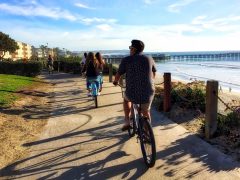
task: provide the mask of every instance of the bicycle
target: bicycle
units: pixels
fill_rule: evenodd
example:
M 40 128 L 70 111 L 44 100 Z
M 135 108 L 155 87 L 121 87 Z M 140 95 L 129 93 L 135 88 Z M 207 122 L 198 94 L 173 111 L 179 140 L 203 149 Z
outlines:
M 155 165 L 156 157 L 156 146 L 155 139 L 152 127 L 149 120 L 145 117 L 142 116 L 141 111 L 141 103 L 140 105 L 136 104 L 132 104 L 131 108 L 130 127 L 128 130 L 128 135 L 129 133 L 130 138 L 136 135 L 137 135 L 137 140 L 139 139 L 140 141 L 141 149 L 144 161 L 147 167 L 152 167 Z M 121 88 L 122 92 L 122 97 L 124 94 L 124 87 L 118 84 Z
M 52 64 L 48 64 L 48 70 L 49 74 L 53 74 L 53 65 Z
M 89 84 L 90 82 L 89 88 L 91 91 L 91 95 L 93 99 L 95 104 L 95 108 L 98 108 L 98 102 L 99 88 L 97 86 L 97 81 L 99 80 L 93 79 L 92 80 L 88 80 Z

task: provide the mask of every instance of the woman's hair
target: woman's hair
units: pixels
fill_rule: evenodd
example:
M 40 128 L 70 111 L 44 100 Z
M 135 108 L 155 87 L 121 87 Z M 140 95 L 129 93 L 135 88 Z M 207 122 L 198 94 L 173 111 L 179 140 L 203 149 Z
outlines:
M 102 56 L 100 52 L 97 52 L 95 56 L 96 56 L 96 60 L 97 59 L 99 64 L 104 65 L 105 64 L 103 60 Z
M 95 67 L 96 67 L 98 63 L 95 57 L 95 54 L 93 52 L 89 52 L 86 59 L 86 64 L 88 67 L 88 64 L 92 61 Z

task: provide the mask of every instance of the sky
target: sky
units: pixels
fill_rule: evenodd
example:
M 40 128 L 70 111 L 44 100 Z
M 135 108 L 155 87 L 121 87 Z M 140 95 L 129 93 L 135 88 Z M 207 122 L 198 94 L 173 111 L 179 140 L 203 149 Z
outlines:
M 150 52 L 170 52 L 195 51 L 240 50 L 240 0 L 0 0 L 0 30 L 8 35 L 15 40 L 27 43 L 35 46 L 46 45 L 50 47 L 55 47 L 64 48 L 73 51 L 108 50 L 124 50 L 128 49 L 132 39 L 141 39 L 145 44 L 145 51 Z

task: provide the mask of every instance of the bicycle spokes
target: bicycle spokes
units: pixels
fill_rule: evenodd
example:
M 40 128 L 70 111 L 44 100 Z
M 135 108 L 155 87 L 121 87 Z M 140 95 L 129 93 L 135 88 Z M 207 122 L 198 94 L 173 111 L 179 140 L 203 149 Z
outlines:
M 141 119 L 140 139 L 142 154 L 143 152 L 143 157 L 145 162 L 148 167 L 150 167 L 154 166 L 156 158 L 156 151 L 155 140 L 151 125 L 147 119 Z

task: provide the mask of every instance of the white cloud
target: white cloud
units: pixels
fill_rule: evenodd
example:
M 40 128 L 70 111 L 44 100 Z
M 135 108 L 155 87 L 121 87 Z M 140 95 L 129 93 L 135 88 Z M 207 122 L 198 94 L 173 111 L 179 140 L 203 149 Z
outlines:
M 73 14 L 67 10 L 62 9 L 57 7 L 52 8 L 50 7 L 46 7 L 38 4 L 18 5 L 20 6 L 11 5 L 4 3 L 0 3 L 0 10 L 4 11 L 11 14 L 23 16 L 39 16 L 46 17 L 54 19 L 63 19 L 71 21 L 77 21 L 87 25 L 89 25 L 93 23 L 114 23 L 118 21 L 115 19 L 111 19 L 99 18 L 95 17 L 93 18 L 81 17 L 83 16 L 77 14 Z M 35 3 L 37 2 L 35 1 L 34 1 Z
M 88 25 L 89 24 L 91 24 L 95 22 L 100 23 L 115 23 L 118 21 L 115 19 L 109 19 L 99 18 L 93 17 L 95 18 L 81 18 L 81 21 L 84 23 Z
M 210 19 L 209 20 L 207 16 L 199 16 L 195 18 L 194 18 L 192 22 L 193 25 L 199 26 L 206 30 L 211 30 L 217 32 L 237 32 L 240 28 L 240 16 L 230 16 L 222 18 Z
M 70 33 L 69 32 L 65 32 L 61 35 L 64 37 L 68 36 Z
M 72 21 L 76 21 L 77 19 L 78 18 L 69 12 L 70 11 L 59 9 L 61 8 L 49 8 L 39 5 L 18 6 L 10 5 L 3 3 L 1 3 L 0 6 L 0 10 L 6 11 L 7 12 L 11 14 L 25 16 L 40 16 L 47 17 L 55 19 L 64 19 Z
M 75 3 L 75 6 L 82 8 L 89 9 L 95 9 L 95 8 L 87 6 L 87 5 L 80 3 Z
M 70 50 L 87 50 L 114 49 L 127 49 L 131 40 L 136 38 L 144 41 L 146 45 L 146 51 L 188 51 L 211 50 L 235 50 L 239 48 L 239 43 L 235 40 L 240 34 L 236 32 L 232 34 L 227 34 L 220 36 L 214 36 L 210 37 L 206 35 L 188 36 L 184 32 L 199 32 L 203 30 L 193 25 L 178 24 L 166 26 L 130 26 L 116 25 L 110 26 L 105 23 L 94 28 L 89 28 L 85 30 L 69 31 L 58 29 L 16 28 L 9 31 L 10 35 L 18 40 L 38 46 L 47 42 L 53 47 L 63 47 Z M 99 27 L 103 31 L 99 34 Z
M 104 31 L 108 31 L 112 30 L 112 27 L 110 25 L 106 24 L 99 24 L 101 25 L 97 25 L 96 27 L 101 30 Z
M 143 0 L 144 3 L 150 5 L 156 2 L 158 0 Z
M 168 9 L 169 12 L 177 13 L 181 11 L 181 8 L 186 6 L 198 0 L 180 0 L 179 2 L 169 5 L 167 9 Z
M 92 19 L 91 22 L 95 21 L 101 23 L 94 26 L 87 26 L 87 28 L 77 30 L 63 29 L 56 29 L 50 26 L 50 27 L 38 28 L 31 26 L 29 23 L 28 26 L 22 25 L 16 25 L 14 29 L 12 28 L 12 22 L 1 22 L 5 26 L 0 27 L 3 32 L 7 32 L 11 37 L 17 40 L 32 44 L 36 46 L 48 42 L 50 47 L 59 47 L 71 50 L 84 50 L 88 51 L 90 50 L 113 49 L 127 49 L 131 40 L 136 38 L 144 41 L 146 45 L 146 51 L 187 51 L 232 50 L 238 50 L 240 46 L 239 42 L 236 40 L 240 35 L 239 31 L 240 27 L 239 22 L 240 17 L 236 16 L 232 16 L 215 19 L 210 19 L 206 16 L 201 16 L 194 18 L 190 24 L 177 24 L 148 26 L 126 25 L 121 25 L 114 23 L 107 23 L 106 19 L 99 20 L 98 18 Z M 208 31 L 214 33 L 214 36 L 209 36 Z

